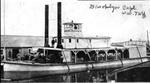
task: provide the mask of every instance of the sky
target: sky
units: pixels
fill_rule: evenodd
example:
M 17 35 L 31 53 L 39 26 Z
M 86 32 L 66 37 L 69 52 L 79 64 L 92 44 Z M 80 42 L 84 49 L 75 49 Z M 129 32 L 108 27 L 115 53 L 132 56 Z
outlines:
M 111 37 L 111 41 L 113 42 L 117 42 L 128 41 L 129 39 L 138 40 L 146 40 L 147 38 L 147 29 L 150 35 L 150 2 L 149 0 L 137 1 L 94 1 L 62 0 L 5 0 L 1 0 L 1 30 L 1 34 L 12 35 L 17 35 L 38 36 L 44 36 L 45 18 L 44 19 L 45 12 L 44 14 L 46 4 L 49 5 L 49 35 L 52 36 L 56 36 L 57 34 L 57 2 L 62 2 L 62 23 L 67 22 L 71 22 L 72 20 L 75 22 L 79 23 L 83 23 L 82 26 L 82 31 L 84 36 L 107 36 Z M 132 9 L 130 14 L 129 15 L 126 13 L 130 11 L 130 9 Z M 111 8 L 106 8 L 107 5 L 107 7 L 111 4 Z M 113 7 L 116 7 L 113 12 Z M 121 14 L 124 13 L 126 14 Z

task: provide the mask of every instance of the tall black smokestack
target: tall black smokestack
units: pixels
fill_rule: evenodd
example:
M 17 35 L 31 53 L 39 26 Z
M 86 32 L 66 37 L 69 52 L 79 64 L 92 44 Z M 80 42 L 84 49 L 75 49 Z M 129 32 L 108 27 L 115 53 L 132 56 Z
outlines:
M 44 43 L 44 47 L 49 47 L 49 28 L 48 30 L 49 24 L 49 6 L 47 5 L 45 5 L 45 34 Z
M 58 2 L 57 5 L 57 22 L 58 20 L 57 27 L 58 28 L 57 31 L 58 29 L 57 33 L 57 37 L 58 43 L 57 44 L 57 48 L 63 48 L 61 40 L 62 39 L 61 36 L 61 2 Z

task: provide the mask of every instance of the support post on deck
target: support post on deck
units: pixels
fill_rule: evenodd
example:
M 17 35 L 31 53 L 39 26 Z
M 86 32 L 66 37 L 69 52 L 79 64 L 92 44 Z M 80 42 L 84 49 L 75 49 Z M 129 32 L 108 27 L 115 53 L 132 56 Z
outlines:
M 122 60 L 124 60 L 124 50 L 122 50 Z
M 73 52 L 75 56 L 74 59 L 75 57 L 75 64 L 77 61 L 77 55 L 78 51 L 73 51 Z
M 107 62 L 108 51 L 105 51 L 106 55 L 106 60 Z
M 75 64 L 77 61 L 77 57 L 75 53 Z
M 8 60 L 7 59 L 6 51 L 6 47 L 4 47 L 3 52 L 4 57 L 4 61 Z
M 99 51 L 97 49 L 96 51 L 96 63 L 98 60 L 98 55 Z
M 116 49 L 115 51 L 115 58 L 117 61 L 118 57 L 118 53 Z

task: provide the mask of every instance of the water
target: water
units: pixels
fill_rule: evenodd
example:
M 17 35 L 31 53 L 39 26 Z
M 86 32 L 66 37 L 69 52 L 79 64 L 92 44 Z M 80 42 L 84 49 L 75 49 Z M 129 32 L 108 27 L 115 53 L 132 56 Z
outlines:
M 75 73 L 66 74 L 62 75 L 56 75 L 42 76 L 37 78 L 33 78 L 22 80 L 15 80 L 15 82 L 107 82 L 111 81 L 122 82 L 150 82 L 149 75 L 150 77 L 150 67 L 142 67 L 138 68 L 134 68 L 129 70 L 118 72 L 114 72 L 113 73 L 114 69 L 104 70 L 88 71 Z

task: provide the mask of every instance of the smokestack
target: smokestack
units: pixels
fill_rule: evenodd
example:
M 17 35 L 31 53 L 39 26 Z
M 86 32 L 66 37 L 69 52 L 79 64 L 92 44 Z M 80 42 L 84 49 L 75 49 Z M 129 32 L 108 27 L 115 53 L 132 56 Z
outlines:
M 62 39 L 61 36 L 61 2 L 58 2 L 57 5 L 57 37 L 58 43 L 57 44 L 57 48 L 63 48 L 61 40 Z
M 47 5 L 45 5 L 45 34 L 44 43 L 44 47 L 49 47 L 49 28 L 48 30 L 49 24 L 49 6 Z

